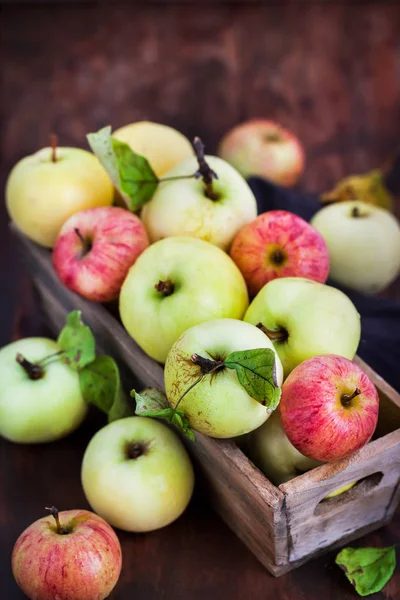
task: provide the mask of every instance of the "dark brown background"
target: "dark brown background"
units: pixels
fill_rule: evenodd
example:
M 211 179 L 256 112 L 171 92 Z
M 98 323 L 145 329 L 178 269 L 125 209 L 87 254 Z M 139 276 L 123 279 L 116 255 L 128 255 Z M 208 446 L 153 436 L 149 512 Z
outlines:
M 1 180 L 3 186 L 8 170 L 21 157 L 47 144 L 49 132 L 57 132 L 63 145 L 86 146 L 85 134 L 109 123 L 115 128 L 134 120 L 149 119 L 170 124 L 189 136 L 201 135 L 212 153 L 223 132 L 242 119 L 265 115 L 296 131 L 306 147 L 309 162 L 301 186 L 310 191 L 323 191 L 347 173 L 365 171 L 382 163 L 395 150 L 400 138 L 400 2 L 285 2 L 262 5 L 256 2 L 192 3 L 188 1 L 110 6 L 104 3 L 3 5 L 1 17 Z M 345 600 L 356 597 L 329 555 L 275 581 L 246 549 L 209 510 L 199 493 L 184 517 L 168 529 L 144 536 L 121 535 L 125 560 L 122 578 L 112 598 L 146 600 L 162 598 L 177 600 L 271 598 L 286 600 Z M 100 419 L 96 418 L 67 440 L 48 446 L 25 448 L 0 442 L 0 550 L 1 556 L 0 597 L 11 600 L 23 597 L 13 582 L 8 558 L 14 541 L 23 528 L 42 514 L 44 504 L 58 503 L 60 509 L 86 506 L 78 479 L 81 455 Z M 45 316 L 41 315 L 8 234 L 6 213 L 1 206 L 0 225 L 0 341 L 3 345 L 15 336 L 45 333 Z M 392 525 L 361 541 L 365 544 L 390 544 L 400 539 L 400 516 Z M 400 579 L 398 571 L 384 592 L 370 598 L 400 598 Z M 399 284 L 394 285 L 390 294 L 398 297 Z

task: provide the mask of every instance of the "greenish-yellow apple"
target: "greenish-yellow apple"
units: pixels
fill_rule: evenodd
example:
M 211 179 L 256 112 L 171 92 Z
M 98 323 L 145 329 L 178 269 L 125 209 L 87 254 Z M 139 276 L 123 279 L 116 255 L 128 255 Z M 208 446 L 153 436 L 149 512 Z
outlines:
M 128 332 L 144 351 L 157 361 L 164 362 L 171 347 L 178 337 L 187 329 L 199 323 L 213 319 L 227 317 L 241 319 L 248 305 L 247 289 L 242 275 L 230 257 L 216 246 L 195 238 L 187 237 L 171 237 L 153 244 L 141 254 L 129 272 L 121 290 L 120 299 L 120 312 L 121 320 Z
M 175 343 L 168 354 L 164 372 L 166 394 L 171 407 L 175 407 L 182 396 L 191 385 L 196 385 L 183 398 L 179 404 L 179 409 L 183 410 L 192 428 L 200 432 L 215 438 L 231 438 L 250 432 L 263 424 L 272 412 L 251 397 L 239 382 L 236 372 L 223 367 L 210 375 L 206 375 L 196 384 L 202 373 L 202 368 L 191 360 L 194 355 L 214 361 L 225 360 L 231 352 L 262 348 L 275 349 L 269 339 L 257 328 L 247 323 L 232 319 L 218 319 L 203 323 L 185 331 Z M 275 352 L 275 376 L 278 386 L 282 384 L 283 374 L 281 362 Z
M 330 258 L 330 277 L 335 281 L 352 289 L 371 294 L 376 293 L 384 289 L 396 278 L 400 271 L 400 228 L 397 219 L 388 210 L 359 201 L 346 201 L 332 204 L 318 211 L 311 221 L 312 225 L 323 237 L 327 245 Z
M 273 340 L 274 346 L 282 362 L 285 377 L 300 363 L 310 357 L 323 354 L 336 354 L 352 359 L 356 352 L 360 338 L 360 317 L 353 303 L 343 292 L 330 286 L 299 277 L 290 277 L 272 280 L 262 288 L 250 305 L 243 320 L 258 326 Z
M 217 157 L 205 156 L 208 165 L 219 177 L 213 181 L 213 198 L 207 191 L 202 179 L 189 178 L 178 179 L 195 173 L 199 167 L 196 157 L 192 156 L 168 172 L 165 178 L 178 178 L 160 183 L 152 199 L 142 209 L 142 218 L 152 242 L 168 237 L 185 235 L 196 237 L 228 250 L 233 239 L 241 228 L 255 219 L 257 215 L 256 200 L 248 184 L 238 172 L 225 161 Z
M 285 433 L 282 424 L 278 408 L 264 424 L 247 436 L 246 445 L 246 449 L 251 459 L 270 480 L 275 485 L 279 485 L 292 479 L 298 475 L 323 464 L 322 462 L 307 457 L 300 453 L 291 443 Z
M 40 365 L 40 361 L 60 351 L 60 347 L 55 341 L 45 338 L 25 338 L 9 344 L 0 350 L 0 435 L 11 441 L 21 443 L 35 443 L 50 442 L 66 436 L 78 427 L 86 415 L 87 406 L 81 394 L 78 374 L 60 360 L 51 360 Z
M 161 177 L 172 168 L 183 161 L 187 158 L 193 155 L 193 149 L 191 144 L 187 138 L 174 128 L 162 124 L 146 121 L 140 121 L 122 127 L 113 133 L 113 137 L 128 144 L 133 151 L 145 157 L 149 162 L 156 175 Z
M 126 531 L 142 532 L 151 531 L 166 526 L 178 518 L 186 508 L 191 497 L 194 485 L 194 475 L 192 465 L 186 450 L 176 434 L 167 426 L 156 420 L 144 417 L 129 417 L 115 421 L 98 431 L 89 443 L 84 455 L 81 474 L 83 487 L 87 500 L 94 510 L 110 524 Z
M 25 157 L 16 164 L 9 175 L 6 186 L 6 202 L 9 215 L 23 233 L 31 239 L 46 247 L 53 247 L 62 226 L 71 215 L 88 208 L 111 205 L 113 201 L 113 186 L 106 172 L 93 154 L 79 148 L 60 147 L 58 148 L 44 148 L 32 155 Z

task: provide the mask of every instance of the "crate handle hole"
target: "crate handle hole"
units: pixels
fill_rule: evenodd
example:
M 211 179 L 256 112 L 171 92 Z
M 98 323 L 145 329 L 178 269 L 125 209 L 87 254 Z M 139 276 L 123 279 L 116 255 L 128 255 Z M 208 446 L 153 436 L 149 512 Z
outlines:
M 330 498 L 324 498 L 319 502 L 314 511 L 314 515 L 318 516 L 330 511 L 334 507 L 343 505 L 350 501 L 354 500 L 361 496 L 365 496 L 365 494 L 379 485 L 384 475 L 382 472 L 377 472 L 358 480 L 354 486 L 337 496 Z

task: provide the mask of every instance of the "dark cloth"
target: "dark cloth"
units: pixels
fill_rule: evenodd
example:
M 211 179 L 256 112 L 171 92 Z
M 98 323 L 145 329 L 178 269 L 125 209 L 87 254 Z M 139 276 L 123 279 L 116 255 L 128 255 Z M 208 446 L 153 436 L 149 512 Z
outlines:
M 346 293 L 355 305 L 361 316 L 361 339 L 357 354 L 366 362 L 381 376 L 397 390 L 400 391 L 400 303 L 381 296 L 368 296 L 355 291 L 344 288 L 328 280 L 328 284 L 337 287 Z M 291 189 L 285 189 L 270 182 L 259 178 L 250 178 L 249 183 L 256 197 L 259 214 L 271 210 L 285 210 L 296 214 L 309 221 L 320 206 L 317 196 Z

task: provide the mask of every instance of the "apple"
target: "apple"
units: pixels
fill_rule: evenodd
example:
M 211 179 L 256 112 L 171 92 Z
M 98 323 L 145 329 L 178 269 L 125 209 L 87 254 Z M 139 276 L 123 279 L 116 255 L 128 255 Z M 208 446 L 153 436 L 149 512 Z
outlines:
M 370 294 L 376 293 L 384 289 L 396 278 L 400 271 L 400 229 L 398 221 L 390 212 L 377 206 L 357 201 L 348 201 L 332 204 L 318 211 L 312 220 L 312 224 L 323 237 L 328 247 L 330 258 L 330 277 L 340 284 L 359 291 Z
M 250 396 L 239 382 L 235 371 L 223 368 L 210 375 L 202 378 L 181 401 L 178 407 L 184 411 L 192 428 L 200 432 L 215 438 L 232 438 L 250 432 L 263 424 L 272 412 Z M 269 339 L 257 328 L 244 322 L 232 319 L 216 319 L 193 327 L 183 333 L 173 346 L 168 354 L 164 372 L 166 393 L 170 406 L 174 408 L 186 390 L 197 381 L 202 373 L 200 366 L 192 362 L 191 357 L 195 355 L 212 360 L 224 360 L 231 352 L 251 349 L 266 348 L 274 349 Z M 281 362 L 276 354 L 276 380 L 280 387 L 283 375 Z
M 82 483 L 87 500 L 94 510 L 112 525 L 126 531 L 143 532 L 159 529 L 175 521 L 185 510 L 191 497 L 194 485 L 194 473 L 190 459 L 182 443 L 174 432 L 164 424 L 151 418 L 141 417 L 128 417 L 111 423 L 97 432 L 90 442 L 85 452 L 82 467 Z
M 290 441 L 300 453 L 317 460 L 330 461 L 341 459 L 365 445 L 373 435 L 378 420 L 379 399 L 375 386 L 364 372 L 349 359 L 331 354 L 312 357 L 296 367 L 284 382 L 280 404 L 280 411 L 283 427 Z
M 12 170 L 6 183 L 6 203 L 8 212 L 11 218 L 26 236 L 45 247 L 53 247 L 62 226 L 71 215 L 88 208 L 111 205 L 113 201 L 113 186 L 107 174 L 96 157 L 91 153 L 78 148 L 60 147 L 56 149 L 47 147 L 19 161 Z
M 0 349 L 0 435 L 13 442 L 24 443 L 38 443 L 54 441 L 67 435 L 76 429 L 82 422 L 87 412 L 87 406 L 81 394 L 78 374 L 60 360 L 50 360 L 39 363 L 45 358 L 56 354 L 61 350 L 55 341 L 44 338 L 26 338 L 14 342 Z
M 120 141 L 128 144 L 133 151 L 145 157 L 149 162 L 153 170 L 158 177 L 162 176 L 173 167 L 193 155 L 192 145 L 187 138 L 174 128 L 164 125 L 147 121 L 142 121 L 127 125 L 113 132 L 113 136 Z
M 12 570 L 18 585 L 30 600 L 103 600 L 109 595 L 119 579 L 122 562 L 122 556 L 120 544 L 114 531 L 102 518 L 86 510 L 71 510 L 58 513 L 57 508 L 51 507 L 52 515 L 39 519 L 28 527 L 17 540 L 12 553 Z
M 257 215 L 257 207 L 255 198 L 249 186 L 239 173 L 225 161 L 217 157 L 207 156 L 205 158 L 209 166 L 219 177 L 212 182 L 212 191 L 207 190 L 201 178 L 181 178 L 198 172 L 199 167 L 196 156 L 192 156 L 169 171 L 164 178 L 172 179 L 160 183 L 152 199 L 143 207 L 141 216 L 152 242 L 171 236 L 193 236 L 212 243 L 227 251 L 234 237 L 243 226 L 251 222 Z
M 323 464 L 322 462 L 307 457 L 300 453 L 290 442 L 283 428 L 279 410 L 278 408 L 263 425 L 249 434 L 246 443 L 246 449 L 251 459 L 269 479 L 273 484 L 277 486 L 290 480 L 298 475 Z
M 116 207 L 97 207 L 80 212 L 69 218 L 62 228 L 56 242 L 53 252 L 53 264 L 56 272 L 61 281 L 71 290 L 92 301 L 105 302 L 112 300 L 118 297 L 122 284 L 130 268 L 139 256 L 148 245 L 148 237 L 143 225 L 138 217 L 126 210 Z
M 244 227 L 236 236 L 231 247 L 230 254 L 244 276 L 251 296 L 255 296 L 264 285 L 275 278 L 292 276 L 303 277 L 324 283 L 328 277 L 329 267 L 329 256 L 325 242 L 321 235 L 303 219 L 292 213 L 280 210 L 273 210 L 260 215 L 252 222 Z
M 338 488 L 326 495 L 327 496 L 323 499 L 325 500 L 337 497 L 337 496 L 341 495 L 352 488 L 357 484 L 357 481 L 353 481 Z
M 230 163 L 245 177 L 253 175 L 264 177 L 278 184 L 285 186 L 294 186 L 304 170 L 305 156 L 301 143 L 295 135 L 277 123 L 266 119 L 252 119 L 236 126 L 225 135 L 220 143 L 217 154 Z
M 245 282 L 239 270 L 229 256 L 212 244 L 190 237 L 172 237 L 155 243 L 145 250 L 130 270 L 121 290 L 120 299 L 120 314 L 122 322 L 128 332 L 147 354 L 159 362 L 164 362 L 171 347 L 178 337 L 187 329 L 199 323 L 221 317 L 242 318 L 248 305 L 248 296 Z
M 360 339 L 360 317 L 354 305 L 344 293 L 337 289 L 311 280 L 298 277 L 289 277 L 272 280 L 262 288 L 250 305 L 244 317 L 245 321 L 259 326 L 273 340 L 274 346 L 282 362 L 285 377 L 300 363 L 310 357 L 321 354 L 340 354 L 350 359 L 354 358 Z

